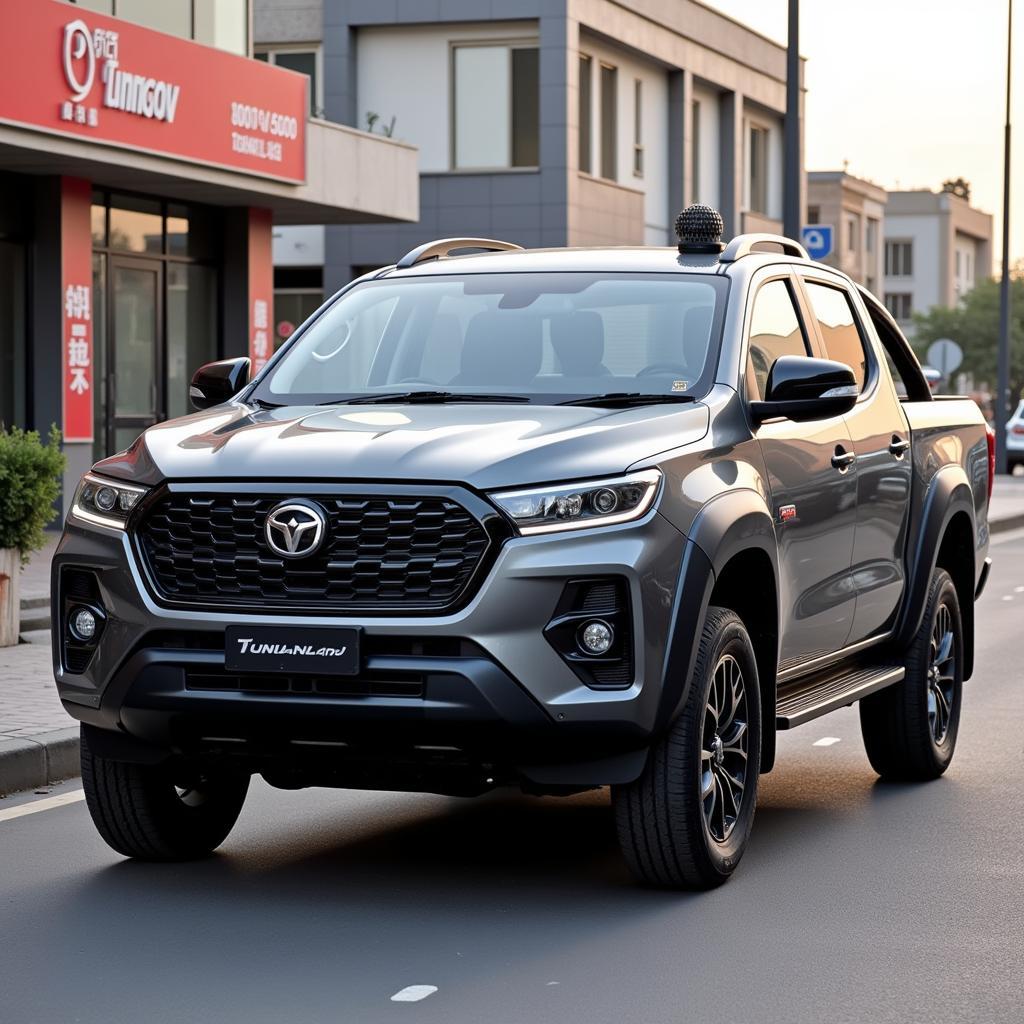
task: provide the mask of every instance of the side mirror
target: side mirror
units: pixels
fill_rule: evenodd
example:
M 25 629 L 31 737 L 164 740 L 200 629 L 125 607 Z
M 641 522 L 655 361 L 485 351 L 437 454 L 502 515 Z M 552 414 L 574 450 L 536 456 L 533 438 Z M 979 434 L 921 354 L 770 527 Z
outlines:
M 853 407 L 860 392 L 853 370 L 845 364 L 836 361 L 800 356 L 787 356 L 777 358 L 769 372 L 765 400 L 750 402 L 752 416 L 757 424 L 771 418 L 782 417 L 799 422 L 841 415 Z
M 250 360 L 245 357 L 208 363 L 199 368 L 192 377 L 189 393 L 190 400 L 195 409 L 202 410 L 215 406 L 227 401 L 239 393 L 249 380 Z

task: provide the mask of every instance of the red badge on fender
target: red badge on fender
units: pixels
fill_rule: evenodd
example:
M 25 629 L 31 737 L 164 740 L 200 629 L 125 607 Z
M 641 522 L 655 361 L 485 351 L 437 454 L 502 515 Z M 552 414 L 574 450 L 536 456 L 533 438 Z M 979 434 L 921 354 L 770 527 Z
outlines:
M 794 519 L 797 517 L 797 510 L 795 505 L 790 504 L 781 506 L 780 505 L 779 512 L 780 521 L 784 523 Z

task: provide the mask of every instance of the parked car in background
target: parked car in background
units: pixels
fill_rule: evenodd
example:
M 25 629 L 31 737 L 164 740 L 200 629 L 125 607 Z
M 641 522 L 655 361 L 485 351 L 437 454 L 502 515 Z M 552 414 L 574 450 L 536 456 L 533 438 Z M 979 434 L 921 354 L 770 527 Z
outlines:
M 1007 466 L 1011 473 L 1018 467 L 1024 467 L 1024 399 L 1022 399 L 1006 425 Z

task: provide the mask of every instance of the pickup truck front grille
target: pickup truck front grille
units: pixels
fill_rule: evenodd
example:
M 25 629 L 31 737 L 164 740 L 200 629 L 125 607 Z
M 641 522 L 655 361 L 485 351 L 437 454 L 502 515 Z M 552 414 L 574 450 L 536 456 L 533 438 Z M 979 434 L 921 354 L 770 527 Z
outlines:
M 444 496 L 396 496 L 372 494 L 310 494 L 327 518 L 324 539 L 318 551 L 304 558 L 282 558 L 269 547 L 264 530 L 267 516 L 282 500 L 282 494 L 210 494 L 171 490 L 143 509 L 137 532 L 138 547 L 158 597 L 172 604 L 282 609 L 288 611 L 313 610 L 342 614 L 352 611 L 383 612 L 388 610 L 442 612 L 461 600 L 489 550 L 490 538 L 481 523 L 459 503 Z

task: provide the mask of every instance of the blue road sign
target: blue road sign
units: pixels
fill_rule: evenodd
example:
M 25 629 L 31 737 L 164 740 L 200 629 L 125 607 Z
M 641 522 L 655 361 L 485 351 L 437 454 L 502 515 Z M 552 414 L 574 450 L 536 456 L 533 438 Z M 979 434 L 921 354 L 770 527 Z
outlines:
M 811 259 L 819 261 L 825 259 L 833 250 L 833 225 L 815 224 L 802 227 L 802 242 Z

